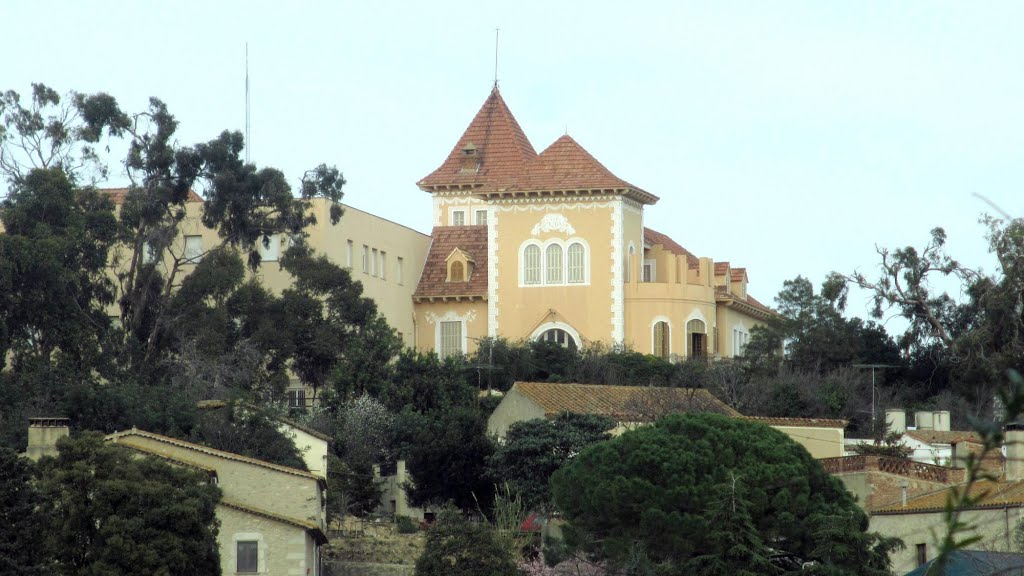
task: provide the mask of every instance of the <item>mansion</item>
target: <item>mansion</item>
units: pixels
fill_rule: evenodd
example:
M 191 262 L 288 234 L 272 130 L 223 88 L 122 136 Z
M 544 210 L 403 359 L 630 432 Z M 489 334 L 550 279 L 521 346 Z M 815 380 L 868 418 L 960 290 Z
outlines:
M 481 338 L 543 339 L 578 348 L 600 341 L 668 359 L 683 357 L 731 357 L 741 354 L 752 328 L 775 317 L 776 313 L 747 293 L 747 270 L 696 256 L 666 235 L 644 226 L 644 210 L 658 201 L 658 197 L 616 176 L 566 134 L 538 154 L 495 87 L 442 164 L 416 184 L 433 197 L 433 227 L 429 250 L 411 301 L 417 349 L 437 351 L 441 356 L 473 352 Z

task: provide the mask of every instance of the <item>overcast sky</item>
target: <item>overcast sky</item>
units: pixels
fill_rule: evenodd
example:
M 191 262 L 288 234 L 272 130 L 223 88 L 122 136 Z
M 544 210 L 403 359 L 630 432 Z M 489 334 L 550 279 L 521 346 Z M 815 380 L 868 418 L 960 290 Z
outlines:
M 539 153 L 566 131 L 618 176 L 662 198 L 645 212 L 646 225 L 668 234 L 698 255 L 748 268 L 751 293 L 769 304 L 786 279 L 804 274 L 818 284 L 829 271 L 870 270 L 877 260 L 874 245 L 922 244 L 934 226 L 945 226 L 952 254 L 967 264 L 992 268 L 977 217 L 989 208 L 971 194 L 983 194 L 1016 217 L 1024 213 L 1022 154 L 1024 150 L 1024 2 L 865 2 L 486 2 L 61 2 L 5 1 L 0 88 L 29 93 L 31 82 L 43 82 L 60 91 L 109 92 L 128 110 L 142 110 L 149 96 L 161 97 L 180 121 L 183 145 L 211 139 L 224 129 L 244 129 L 245 45 L 249 44 L 252 161 L 281 169 L 296 183 L 304 170 L 326 161 L 346 174 L 346 203 L 429 233 L 430 197 L 413 184 L 441 163 L 490 91 L 494 73 L 494 28 L 501 27 L 498 75 L 503 96 Z M 851 314 L 866 315 L 862 294 L 851 302 Z M 116 168 L 108 185 L 125 183 Z

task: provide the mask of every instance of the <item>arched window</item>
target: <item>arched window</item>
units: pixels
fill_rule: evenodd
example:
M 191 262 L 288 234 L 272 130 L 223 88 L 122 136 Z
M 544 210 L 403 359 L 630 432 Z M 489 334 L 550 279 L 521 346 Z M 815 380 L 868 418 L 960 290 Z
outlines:
M 670 354 L 670 331 L 668 323 L 664 321 L 659 321 L 654 324 L 653 329 L 653 348 L 652 353 L 659 358 L 668 359 Z
M 585 249 L 581 243 L 577 242 L 569 245 L 567 252 L 568 267 L 567 268 L 567 283 L 583 283 L 585 280 Z
M 707 342 L 706 325 L 702 320 L 694 319 L 688 322 L 686 326 L 687 337 L 687 355 L 692 358 L 706 358 L 708 353 L 707 350 Z
M 461 282 L 465 281 L 465 276 L 464 267 L 463 263 L 459 261 L 451 262 L 450 269 L 450 275 L 449 282 Z
M 539 247 L 535 245 L 529 245 L 524 249 L 523 256 L 523 280 L 524 284 L 540 284 L 541 280 L 541 252 Z
M 567 331 L 557 328 L 553 328 L 542 333 L 538 338 L 539 340 L 558 344 L 571 350 L 576 350 L 578 345 L 572 335 L 570 335 Z
M 545 257 L 546 279 L 546 284 L 563 284 L 563 250 L 561 246 L 556 244 L 552 244 L 547 247 Z

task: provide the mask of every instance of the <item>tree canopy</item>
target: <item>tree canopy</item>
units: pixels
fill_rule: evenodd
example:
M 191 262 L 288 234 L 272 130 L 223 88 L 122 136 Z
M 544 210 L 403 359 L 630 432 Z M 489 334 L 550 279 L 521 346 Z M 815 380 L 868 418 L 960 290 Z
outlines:
M 860 541 L 866 563 L 816 556 L 817 541 L 811 527 L 818 518 L 837 515 L 853 518 L 847 530 L 864 533 L 868 519 L 838 480 L 826 473 L 805 450 L 782 433 L 760 424 L 709 414 L 671 415 L 655 423 L 586 449 L 552 477 L 551 488 L 556 505 L 582 537 L 578 542 L 595 541 L 594 547 L 613 561 L 624 562 L 635 542 L 640 544 L 653 562 L 679 571 L 694 559 L 729 543 L 716 535 L 715 524 L 721 521 L 714 511 L 722 506 L 714 500 L 736 479 L 744 485 L 743 502 L 754 531 L 743 543 L 753 553 L 766 554 L 753 548 L 758 541 L 808 560 L 833 563 L 847 574 L 865 574 L 864 570 L 886 570 L 889 562 L 883 548 L 878 548 L 869 538 Z M 734 519 L 740 526 L 746 524 L 740 509 Z

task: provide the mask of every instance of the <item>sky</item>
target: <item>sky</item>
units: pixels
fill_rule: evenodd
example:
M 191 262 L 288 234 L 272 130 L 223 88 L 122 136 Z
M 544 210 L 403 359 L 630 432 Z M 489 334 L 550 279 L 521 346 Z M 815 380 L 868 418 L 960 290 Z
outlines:
M 750 293 L 770 305 L 786 280 L 802 275 L 819 284 L 830 271 L 876 273 L 876 246 L 924 245 L 933 226 L 947 229 L 949 252 L 964 264 L 994 270 L 978 217 L 990 209 L 979 194 L 1015 217 L 1024 214 L 1024 65 L 1023 2 L 698 2 L 591 1 L 361 2 L 146 2 L 10 0 L 3 5 L 7 25 L 0 39 L 0 89 L 28 93 L 32 82 L 42 82 L 60 91 L 108 92 L 127 110 L 142 111 L 151 95 L 162 99 L 180 122 L 179 142 L 186 145 L 215 138 L 224 129 L 245 129 L 246 46 L 248 42 L 252 162 L 281 169 L 296 185 L 303 172 L 321 163 L 338 166 L 347 179 L 345 203 L 428 233 L 431 225 L 430 197 L 414 185 L 443 161 L 489 93 L 495 77 L 495 28 L 500 28 L 496 75 L 504 98 L 538 152 L 567 132 L 616 175 L 662 198 L 645 210 L 645 225 L 668 234 L 692 252 L 748 269 Z M 855 291 L 847 313 L 867 317 L 867 294 Z M 114 159 L 109 186 L 126 183 Z

